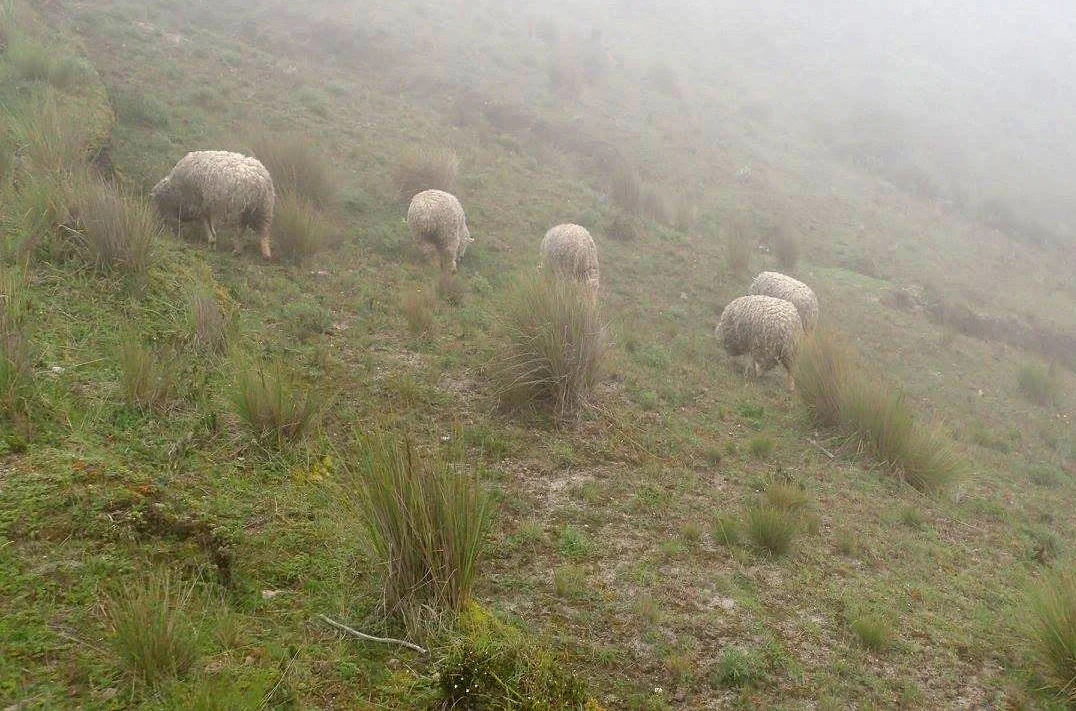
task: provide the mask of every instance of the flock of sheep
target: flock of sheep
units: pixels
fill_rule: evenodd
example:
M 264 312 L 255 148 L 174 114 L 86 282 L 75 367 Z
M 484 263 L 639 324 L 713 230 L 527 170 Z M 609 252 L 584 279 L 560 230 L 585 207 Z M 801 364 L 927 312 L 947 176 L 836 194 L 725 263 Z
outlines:
M 227 151 L 197 151 L 186 154 L 153 189 L 151 195 L 160 213 L 174 224 L 181 222 L 199 222 L 210 245 L 216 244 L 216 227 L 227 224 L 248 228 L 259 235 L 261 252 L 265 259 L 271 258 L 270 234 L 275 198 L 274 184 L 268 170 L 255 158 Z M 789 388 L 794 387 L 792 371 L 797 345 L 804 333 L 813 330 L 819 319 L 819 306 L 815 294 L 806 284 L 778 272 L 763 271 L 753 281 L 748 295 L 735 299 L 724 308 L 715 332 L 726 352 L 733 357 L 750 355 L 747 373 L 761 374 L 780 364 L 786 369 Z M 441 190 L 425 190 L 412 197 L 406 218 L 414 242 L 429 258 L 437 260 L 443 272 L 452 274 L 472 241 L 461 202 L 454 196 Z M 580 282 L 590 303 L 596 303 L 600 279 L 597 247 L 589 231 L 576 224 L 560 224 L 548 230 L 540 244 L 540 265 L 558 276 Z

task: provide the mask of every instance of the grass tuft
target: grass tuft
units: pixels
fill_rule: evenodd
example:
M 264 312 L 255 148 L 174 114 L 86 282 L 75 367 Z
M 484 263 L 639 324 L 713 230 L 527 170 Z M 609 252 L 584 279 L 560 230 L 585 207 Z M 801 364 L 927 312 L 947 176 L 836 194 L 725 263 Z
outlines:
M 1049 407 L 1057 405 L 1060 400 L 1062 387 L 1061 378 L 1056 366 L 1052 364 L 1048 367 L 1042 364 L 1027 363 L 1020 366 L 1017 375 L 1017 385 L 1019 393 L 1030 402 L 1043 407 Z
M 388 614 L 409 619 L 411 614 L 428 608 L 438 611 L 460 612 L 468 602 L 484 552 L 492 511 L 489 497 L 473 473 L 441 461 L 424 461 L 409 441 L 381 433 L 365 438 L 346 470 L 350 492 L 362 512 L 366 533 L 383 571 L 383 604 Z
M 937 428 L 931 429 L 918 422 L 902 391 L 892 389 L 864 372 L 849 350 L 833 334 L 819 333 L 804 338 L 798 350 L 795 377 L 800 396 L 812 418 L 822 427 L 839 430 L 855 437 L 869 446 L 876 458 L 899 473 L 907 482 L 920 491 L 944 490 L 962 475 L 964 465 L 949 439 Z
M 758 435 L 749 440 L 749 450 L 752 456 L 757 459 L 764 460 L 769 459 L 773 454 L 775 447 L 775 442 L 771 437 L 764 435 Z
M 761 680 L 764 675 L 764 670 L 761 661 L 757 656 L 729 646 L 723 652 L 717 666 L 715 681 L 721 686 L 731 688 L 737 688 L 750 686 Z
M 888 623 L 884 618 L 874 615 L 862 615 L 853 618 L 849 624 L 858 644 L 866 650 L 876 653 L 883 652 L 891 645 L 892 631 Z
M 252 143 L 252 153 L 269 171 L 278 194 L 296 196 L 306 203 L 323 209 L 331 205 L 335 197 L 335 182 L 325 157 L 315 149 L 308 136 L 296 133 L 288 134 L 265 133 L 255 137 Z
M 145 410 L 166 407 L 175 392 L 175 364 L 171 359 L 165 358 L 144 348 L 136 340 L 132 339 L 123 345 L 119 353 L 119 362 L 121 370 L 121 384 L 127 405 Z
M 606 224 L 606 236 L 612 240 L 624 242 L 633 242 L 643 237 L 645 233 L 641 219 L 626 212 L 618 210 L 613 213 Z
M 716 544 L 732 548 L 737 545 L 740 539 L 740 533 L 741 529 L 739 521 L 735 518 L 726 514 L 719 514 L 715 517 L 712 536 Z
M 554 591 L 559 598 L 570 599 L 579 597 L 585 589 L 585 571 L 578 565 L 564 565 L 556 568 L 553 573 Z
M 416 194 L 424 190 L 435 189 L 451 192 L 454 188 L 459 169 L 458 155 L 451 148 L 440 146 L 421 146 L 412 149 L 404 154 L 393 175 L 393 183 L 401 200 L 407 202 Z
M 645 213 L 644 193 L 640 178 L 637 172 L 628 166 L 622 164 L 615 169 L 613 173 L 610 191 L 610 197 L 614 205 L 627 216 L 639 218 Z
M 279 197 L 276 203 L 272 228 L 272 242 L 275 253 L 281 260 L 301 265 L 316 253 L 328 245 L 331 233 L 329 224 L 316 207 L 297 194 L 286 192 Z
M 227 341 L 228 320 L 223 310 L 214 296 L 210 294 L 197 294 L 191 298 L 190 309 L 190 325 L 193 342 L 197 347 L 216 352 L 223 351 Z
M 106 607 L 112 645 L 122 664 L 133 677 L 154 688 L 165 682 L 182 675 L 193 667 L 200 655 L 200 633 L 192 618 L 194 586 L 174 580 L 168 573 L 152 575 L 139 585 L 129 587 L 107 599 Z
M 26 328 L 26 318 L 29 312 L 30 299 L 27 272 L 18 266 L 0 269 L 0 411 L 8 420 L 16 420 L 25 413 L 34 393 L 33 354 Z
M 417 289 L 406 291 L 401 298 L 400 305 L 400 310 L 406 321 L 410 332 L 414 335 L 420 336 L 429 334 L 434 322 L 433 312 L 436 305 L 435 296 L 429 290 Z
M 774 557 L 783 556 L 789 552 L 798 529 L 798 515 L 794 512 L 765 503 L 761 503 L 748 509 L 745 522 L 748 535 L 755 547 Z
M 772 248 L 779 268 L 786 273 L 794 273 L 798 265 L 800 257 L 800 243 L 786 227 L 777 227 L 774 234 Z
M 753 252 L 752 245 L 745 227 L 741 224 L 734 222 L 726 229 L 725 238 L 725 249 L 727 263 L 731 274 L 739 278 L 744 277 L 750 273 Z
M 595 386 L 600 382 L 607 359 L 606 328 L 596 307 L 592 305 L 581 287 L 572 282 L 529 275 L 505 299 L 503 322 L 505 344 L 493 363 L 492 375 L 501 404 L 513 410 L 548 409 L 557 419 L 571 419 L 587 403 Z
M 123 194 L 116 187 L 89 176 L 71 182 L 68 202 L 70 218 L 64 228 L 65 236 L 95 269 L 106 272 L 118 272 L 136 276 L 145 275 L 153 263 L 155 245 L 165 231 L 155 211 L 147 202 Z
M 91 70 L 85 61 L 77 57 L 64 54 L 56 48 L 41 44 L 21 35 L 17 34 L 11 37 L 5 55 L 13 73 L 16 78 L 32 81 L 45 81 L 61 91 L 69 91 L 79 86 Z
M 232 403 L 241 420 L 254 436 L 263 441 L 280 446 L 286 442 L 299 439 L 306 431 L 314 420 L 315 412 L 314 398 L 308 393 L 299 394 L 294 386 L 286 380 L 280 366 L 271 369 L 249 365 L 239 366 L 231 394 Z
M 1046 580 L 1031 596 L 1029 609 L 1032 627 L 1032 639 L 1052 687 L 1070 704 L 1076 704 L 1076 574 L 1066 571 Z

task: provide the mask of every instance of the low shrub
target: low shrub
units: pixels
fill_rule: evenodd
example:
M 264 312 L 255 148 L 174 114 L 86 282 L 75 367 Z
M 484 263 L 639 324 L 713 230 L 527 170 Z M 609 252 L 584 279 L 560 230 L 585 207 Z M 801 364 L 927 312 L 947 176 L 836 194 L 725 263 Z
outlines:
M 452 192 L 454 188 L 459 168 L 458 155 L 450 148 L 442 146 L 421 146 L 413 148 L 404 154 L 393 175 L 393 182 L 400 199 L 408 203 L 414 195 L 424 190 L 435 189 Z
M 596 307 L 592 305 L 582 288 L 574 282 L 528 275 L 505 299 L 502 331 L 505 341 L 491 368 L 497 396 L 502 404 L 511 409 L 546 408 L 559 420 L 574 417 L 589 399 L 594 388 L 601 380 L 607 358 L 606 328 Z
M 126 670 L 138 680 L 154 688 L 190 670 L 200 658 L 201 634 L 194 620 L 194 589 L 192 585 L 180 582 L 167 573 L 153 575 L 137 585 L 126 587 L 108 598 L 105 605 L 111 644 Z
M 121 348 L 119 355 L 119 362 L 121 373 L 121 385 L 127 405 L 142 409 L 152 409 L 165 407 L 175 394 L 175 360 L 147 350 L 131 337 Z
M 1032 593 L 1029 610 L 1031 621 L 1032 640 L 1051 684 L 1064 700 L 1071 704 L 1076 704 L 1076 575 L 1069 571 L 1060 573 L 1046 580 Z
M 236 379 L 231 392 L 231 399 L 236 412 L 243 423 L 255 437 L 265 442 L 279 446 L 288 441 L 299 439 L 314 421 L 316 412 L 315 401 L 310 393 L 302 393 L 284 377 L 282 367 L 269 368 L 250 365 L 240 365 L 237 370 Z
M 328 246 L 331 234 L 330 225 L 316 208 L 299 195 L 292 193 L 285 193 L 277 199 L 272 227 L 272 241 L 274 252 L 280 260 L 302 265 L 313 255 Z
M 1021 395 L 1034 404 L 1044 407 L 1054 406 L 1059 402 L 1062 386 L 1061 377 L 1055 365 L 1046 366 L 1041 364 L 1029 364 L 1020 365 L 1017 375 L 1017 387 Z
M 585 680 L 573 672 L 571 662 L 565 655 L 553 652 L 518 629 L 499 620 L 473 605 L 461 618 L 459 635 L 449 646 L 444 658 L 438 665 L 438 676 L 445 708 L 498 709 L 582 709 L 589 703 Z
M 252 152 L 269 171 L 278 194 L 293 195 L 310 205 L 323 209 L 331 205 L 335 197 L 335 182 L 326 157 L 318 152 L 306 135 L 296 133 L 279 134 L 264 133 L 255 137 L 252 143 Z
M 345 466 L 347 492 L 360 510 L 369 542 L 382 569 L 383 601 L 387 613 L 406 619 L 428 607 L 436 611 L 460 612 L 467 603 L 483 557 L 492 511 L 489 497 L 473 473 L 443 461 L 425 461 L 408 441 L 380 434 L 365 438 Z

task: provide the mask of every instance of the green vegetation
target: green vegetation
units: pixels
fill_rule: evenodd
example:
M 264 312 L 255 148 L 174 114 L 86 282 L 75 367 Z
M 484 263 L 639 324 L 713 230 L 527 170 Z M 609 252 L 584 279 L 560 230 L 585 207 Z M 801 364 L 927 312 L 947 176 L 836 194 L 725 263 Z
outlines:
M 389 614 L 407 618 L 424 610 L 459 612 L 469 600 L 481 563 L 491 516 L 489 498 L 472 474 L 444 461 L 425 462 L 409 441 L 399 441 L 389 435 L 375 435 L 362 440 L 354 462 L 346 463 L 345 482 L 349 495 L 357 504 L 369 542 L 382 567 L 383 604 Z
M 849 626 L 855 636 L 857 643 L 865 649 L 874 653 L 880 653 L 884 651 L 890 646 L 892 634 L 889 624 L 884 618 L 876 615 L 860 615 L 852 618 L 849 622 Z
M 272 231 L 272 247 L 275 253 L 281 260 L 301 265 L 328 245 L 330 237 L 330 227 L 325 218 L 303 198 L 294 193 L 284 193 L 276 202 Z
M 279 364 L 274 367 L 245 364 L 239 364 L 231 394 L 232 403 L 241 420 L 255 437 L 268 443 L 278 446 L 302 436 L 311 424 L 316 414 L 316 401 L 309 392 L 300 393 L 298 387 L 291 383 Z
M 1053 406 L 1058 403 L 1063 385 L 1055 363 L 1049 366 L 1026 363 L 1021 365 L 1017 373 L 1017 384 L 1019 392 L 1030 402 L 1045 407 Z
M 1076 702 L 1076 577 L 1069 573 L 1060 573 L 1045 581 L 1033 595 L 1030 607 L 1035 645 L 1053 688 L 1069 703 Z
M 295 132 L 283 135 L 266 133 L 255 137 L 252 143 L 252 154 L 260 160 L 269 171 L 278 194 L 300 200 L 306 204 L 324 209 L 333 203 L 336 192 L 336 184 L 328 168 L 327 160 L 306 137 Z
M 798 529 L 798 520 L 796 514 L 785 509 L 766 504 L 760 504 L 749 508 L 746 513 L 745 527 L 753 545 L 763 552 L 775 557 L 785 555 L 789 552 Z
M 492 374 L 500 400 L 507 407 L 519 410 L 546 409 L 559 419 L 573 418 L 587 402 L 593 389 L 601 380 L 606 363 L 608 349 L 606 328 L 597 309 L 589 303 L 580 286 L 566 280 L 527 276 L 520 279 L 518 284 L 505 298 L 503 324 L 505 344 L 493 363 Z
M 121 373 L 121 384 L 126 402 L 135 407 L 147 409 L 164 407 L 175 394 L 175 365 L 174 358 L 166 358 L 146 349 L 134 340 L 130 340 L 122 346 L 118 357 Z

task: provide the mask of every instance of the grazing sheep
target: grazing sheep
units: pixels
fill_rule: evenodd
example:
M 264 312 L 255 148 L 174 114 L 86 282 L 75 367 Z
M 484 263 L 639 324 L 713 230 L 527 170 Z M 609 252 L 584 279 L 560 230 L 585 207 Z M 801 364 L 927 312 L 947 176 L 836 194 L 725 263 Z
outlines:
M 791 302 L 778 298 L 762 295 L 749 295 L 732 300 L 723 311 L 716 329 L 716 335 L 726 351 L 733 357 L 749 354 L 751 358 L 748 370 L 752 367 L 756 376 L 771 369 L 778 363 L 785 367 L 789 390 L 795 389 L 792 370 L 797 345 L 804 332 L 799 314 Z
M 812 289 L 805 284 L 789 276 L 777 272 L 765 271 L 757 275 L 751 285 L 749 293 L 757 295 L 765 295 L 789 301 L 794 304 L 800 316 L 804 330 L 808 332 L 812 331 L 817 324 L 820 311 L 818 301 Z
M 248 227 L 259 235 L 262 257 L 271 259 L 270 236 L 275 198 L 273 181 L 267 169 L 257 159 L 229 151 L 196 151 L 189 153 L 176 164 L 168 175 L 153 188 L 151 194 L 159 211 L 166 219 L 182 222 L 200 221 L 210 245 L 216 245 L 216 227 L 225 224 Z M 239 254 L 240 248 L 238 241 L 233 244 L 234 252 Z
M 464 211 L 458 199 L 449 193 L 439 190 L 426 190 L 416 194 L 411 200 L 407 215 L 407 221 L 414 243 L 430 258 L 437 254 L 442 272 L 456 272 L 458 262 L 464 255 L 469 244 L 474 241 L 469 232 Z
M 589 231 L 579 225 L 571 224 L 562 224 L 549 229 L 540 243 L 540 269 L 548 263 L 552 272 L 556 275 L 577 281 L 584 287 L 590 300 L 596 302 L 600 280 L 597 248 Z

